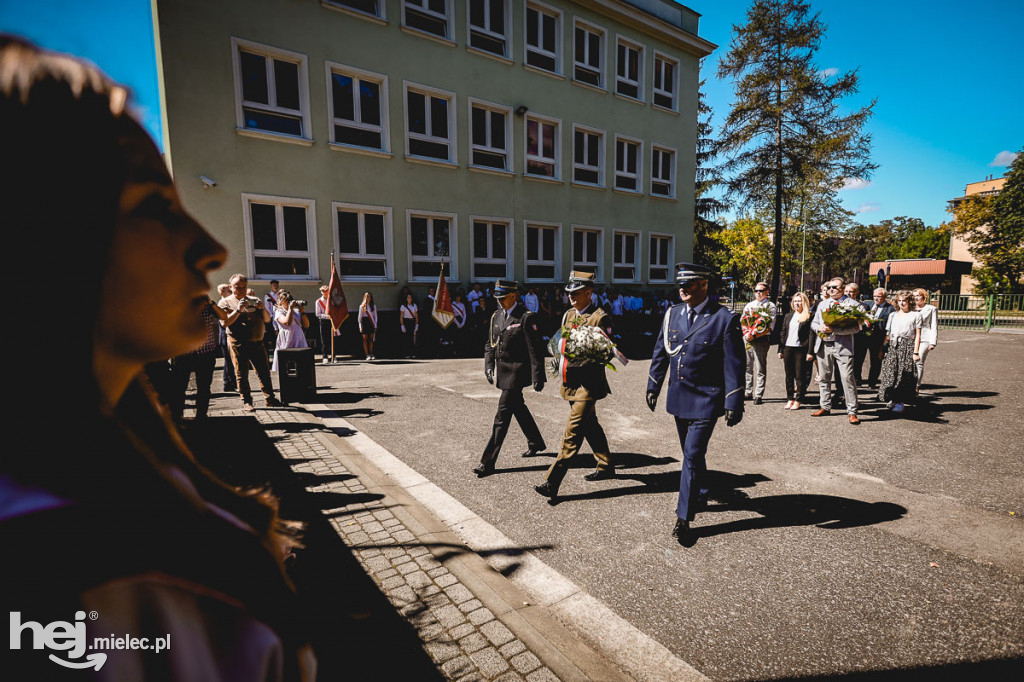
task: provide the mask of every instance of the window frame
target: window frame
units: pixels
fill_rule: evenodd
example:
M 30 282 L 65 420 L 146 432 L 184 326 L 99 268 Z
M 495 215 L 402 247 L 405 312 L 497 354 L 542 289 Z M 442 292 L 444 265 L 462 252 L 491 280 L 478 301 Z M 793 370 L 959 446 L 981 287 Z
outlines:
M 613 180 L 612 187 L 615 191 L 633 194 L 643 194 L 644 187 L 643 180 L 643 154 L 644 144 L 642 140 L 619 134 L 614 135 L 615 147 L 615 164 L 613 168 Z M 633 145 L 637 146 L 637 154 L 636 189 L 623 188 L 618 186 L 618 179 L 620 175 L 618 168 L 618 143 L 620 140 Z M 631 177 L 627 171 L 620 174 L 624 177 Z
M 236 132 L 243 135 L 306 145 L 313 144 L 311 120 L 309 89 L 308 60 L 307 55 L 240 38 L 235 36 L 230 37 L 234 83 L 236 122 Z M 275 100 L 274 105 L 244 100 L 240 51 L 257 54 L 267 59 L 268 100 Z M 276 83 L 272 75 L 272 63 L 276 59 L 284 62 L 295 63 L 298 67 L 299 111 L 276 106 Z M 297 135 L 247 127 L 245 120 L 245 108 L 255 109 L 277 115 L 300 119 L 303 134 Z
M 621 35 L 616 35 L 615 66 L 615 84 L 614 91 L 615 95 L 631 101 L 644 103 L 644 89 L 646 46 Z M 627 76 L 619 75 L 619 60 L 618 49 L 621 44 L 630 49 L 638 51 L 638 72 L 636 82 L 629 80 Z M 631 85 L 635 85 L 637 89 L 637 97 L 619 92 L 619 82 Z
M 667 233 L 657 232 L 648 232 L 648 245 L 647 274 L 648 282 L 661 284 L 666 283 L 671 283 L 675 280 L 673 274 L 674 250 L 675 235 Z M 654 259 L 654 254 L 651 241 L 657 240 L 668 240 L 667 258 L 667 262 L 663 265 L 659 263 L 655 264 Z M 655 267 L 665 267 L 666 275 L 664 279 L 654 278 L 651 274 L 651 270 Z
M 380 277 L 374 276 L 355 276 L 338 274 L 342 281 L 389 282 L 395 282 L 393 235 L 393 211 L 391 207 L 367 205 L 336 201 L 332 201 L 331 205 L 332 213 L 332 238 L 335 252 L 339 259 L 344 257 L 350 260 L 378 261 L 383 260 L 385 264 L 385 275 Z M 360 253 L 341 252 L 339 237 L 338 210 L 345 210 L 359 214 L 359 233 Z M 384 245 L 385 253 L 383 259 L 375 254 L 366 254 L 365 249 L 365 217 L 368 214 L 384 215 Z
M 572 183 L 578 185 L 589 187 L 605 188 L 605 163 L 606 153 L 605 149 L 606 143 L 606 131 L 579 124 L 573 124 L 573 166 Z M 596 167 L 582 165 L 576 157 L 576 149 L 575 140 L 577 131 L 587 135 L 596 135 L 598 139 L 598 163 Z M 581 169 L 596 171 L 598 181 L 593 183 L 577 179 L 576 170 Z
M 528 0 L 523 4 L 524 12 L 523 34 L 524 48 L 523 67 L 545 74 L 564 77 L 564 68 L 562 63 L 563 47 L 563 27 L 564 13 L 561 9 L 536 0 Z M 541 46 L 533 47 L 528 42 L 529 14 L 530 8 L 540 13 L 554 16 L 556 21 L 555 30 L 555 53 L 550 53 Z M 554 60 L 555 70 L 550 70 L 541 66 L 529 63 L 529 58 L 531 51 Z M 538 26 L 538 34 L 543 44 L 543 21 L 541 20 Z
M 431 221 L 428 226 L 428 235 L 433 235 L 433 220 L 438 218 L 449 220 L 450 231 L 449 238 L 449 253 L 448 257 L 449 271 L 445 279 L 450 283 L 459 281 L 458 274 L 458 217 L 456 213 L 452 213 L 430 210 L 406 209 L 406 242 L 408 259 L 407 268 L 409 282 L 436 282 L 438 278 L 434 275 L 427 277 L 413 276 L 413 262 L 445 262 L 444 257 L 428 256 L 418 256 L 413 254 L 411 220 L 415 217 L 427 218 Z
M 514 158 L 512 124 L 513 112 L 511 107 L 475 98 L 467 98 L 468 104 L 468 119 L 469 131 L 468 135 L 469 149 L 468 168 L 497 173 L 514 174 Z M 496 154 L 495 148 L 489 146 L 477 146 L 474 141 L 473 112 L 474 106 L 489 112 L 497 112 L 505 114 L 505 147 L 504 154 L 506 158 L 506 168 L 500 169 L 483 165 L 474 164 L 474 152 L 478 150 L 487 153 Z M 488 116 L 486 125 L 490 126 L 490 117 Z M 488 143 L 492 137 L 487 135 Z
M 512 32 L 512 0 L 503 0 L 505 25 L 505 35 L 500 35 L 482 27 L 476 27 L 470 22 L 472 0 L 466 0 L 466 46 L 469 51 L 511 63 L 514 59 L 513 39 Z M 496 53 L 472 44 L 472 38 L 474 30 L 494 40 L 503 40 L 505 44 L 505 54 L 500 55 Z M 484 1 L 485 13 L 489 18 L 490 14 L 489 5 Z
M 562 144 L 562 119 L 555 118 L 532 112 L 528 112 L 523 118 L 524 143 L 524 156 L 523 175 L 528 178 L 539 179 L 554 182 L 562 182 L 561 170 Z M 553 148 L 555 155 L 553 159 L 537 155 L 530 155 L 529 150 L 529 139 L 528 128 L 531 120 L 543 125 L 553 125 L 555 129 Z M 537 174 L 529 172 L 529 163 L 532 159 L 541 163 L 554 163 L 554 175 L 550 176 Z M 542 151 L 543 145 L 541 141 L 538 151 Z
M 607 38 L 609 34 L 607 30 L 594 23 L 575 17 L 573 22 L 572 81 L 578 85 L 585 87 L 598 89 L 603 92 L 607 92 Z M 576 71 L 577 67 L 582 65 L 585 69 L 594 69 L 588 64 L 582 64 L 576 60 L 576 28 L 581 28 L 586 32 L 598 35 L 600 39 L 599 57 L 600 63 L 597 69 L 599 84 L 595 85 L 577 78 Z M 589 42 L 586 50 L 589 54 Z
M 410 81 L 403 81 L 403 96 L 405 151 L 405 160 L 449 166 L 458 166 L 457 127 L 457 117 L 455 108 L 457 104 L 457 97 L 455 93 L 434 88 Z M 431 143 L 440 143 L 439 139 L 430 134 L 413 133 L 410 129 L 408 98 L 410 90 L 429 97 L 436 97 L 448 100 L 448 127 L 449 139 L 443 142 L 448 145 L 448 158 L 443 160 L 438 158 L 413 154 L 410 149 L 410 140 L 415 139 Z M 426 127 L 428 131 L 432 129 L 432 123 L 429 102 L 426 107 L 427 123 Z
M 388 76 L 335 62 L 326 61 L 327 96 L 329 139 L 329 145 L 333 148 L 362 153 L 392 156 L 390 136 L 390 108 L 388 92 Z M 335 117 L 333 90 L 334 85 L 333 76 L 337 73 L 351 77 L 355 80 L 374 82 L 378 84 L 380 92 L 380 112 L 381 124 L 378 128 L 381 134 L 382 148 L 367 147 L 340 142 L 335 139 L 335 125 L 345 125 L 362 130 L 376 130 L 372 125 L 363 124 L 359 121 L 349 123 Z M 357 117 L 361 117 L 360 100 L 357 99 L 355 109 Z M 354 87 L 354 93 L 359 91 Z
M 679 109 L 679 81 L 680 61 L 658 50 L 654 50 L 654 57 L 652 70 L 651 93 L 651 105 L 663 110 L 678 113 Z M 663 81 L 663 87 L 659 89 L 655 84 L 655 80 L 659 73 L 659 61 L 672 64 L 673 68 L 671 83 L 672 90 L 668 91 L 664 90 L 664 78 Z M 672 100 L 672 105 L 667 107 L 655 101 L 655 97 L 660 94 L 670 96 Z
M 377 14 L 368 13 L 360 9 L 351 6 L 343 0 L 320 0 L 320 4 L 327 8 L 361 18 L 370 20 L 376 23 L 387 24 L 387 0 L 375 0 L 378 10 Z
M 664 145 L 656 144 L 652 142 L 651 146 L 650 189 L 650 196 L 657 198 L 668 199 L 676 199 L 677 175 L 677 170 L 676 168 L 678 155 L 676 149 Z M 667 181 L 659 177 L 655 178 L 655 160 L 656 152 L 671 154 L 670 177 Z M 669 185 L 669 194 L 654 193 L 654 185 L 656 181 L 660 183 Z
M 401 0 L 401 26 L 403 30 L 425 37 L 454 45 L 454 11 L 453 0 L 445 0 L 445 12 L 442 16 L 425 6 L 430 0 Z M 412 26 L 407 23 L 407 10 L 411 8 L 415 11 L 435 19 L 444 19 L 445 32 L 443 36 L 423 29 Z
M 612 235 L 612 250 L 611 281 L 619 283 L 639 283 L 641 280 L 640 269 L 642 244 L 640 240 L 643 233 L 639 230 L 619 228 L 614 228 Z M 620 255 L 615 248 L 615 238 L 619 236 L 634 238 L 634 259 L 632 263 L 617 260 Z M 623 278 L 615 276 L 615 270 L 619 267 L 633 267 L 633 278 Z M 623 251 L 625 251 L 625 238 L 623 241 Z
M 548 283 L 561 281 L 561 236 L 562 224 L 542 221 L 523 220 L 524 268 L 524 282 Z M 535 228 L 539 230 L 550 230 L 554 232 L 553 249 L 554 249 L 553 258 L 549 260 L 543 258 L 532 260 L 528 259 L 529 249 L 529 240 L 530 228 Z M 549 278 L 534 278 L 529 276 L 529 268 L 531 266 L 551 266 L 553 270 L 553 276 Z M 538 242 L 538 255 L 543 255 L 543 239 L 538 231 L 539 244 Z
M 316 203 L 315 199 L 308 199 L 251 193 L 241 193 L 247 269 L 253 280 L 264 280 L 275 279 L 298 282 L 319 281 L 319 268 L 317 248 Z M 307 250 L 303 252 L 279 248 L 275 250 L 255 249 L 252 222 L 250 207 L 252 203 L 275 205 L 275 220 L 279 245 L 284 244 L 284 231 L 283 210 L 284 206 L 301 206 L 306 210 Z M 283 257 L 298 258 L 304 256 L 309 260 L 309 275 L 298 276 L 286 274 L 258 272 L 255 265 L 257 257 Z
M 482 277 L 477 274 L 477 263 L 491 265 L 505 263 L 505 275 L 499 277 L 505 279 L 514 279 L 513 272 L 515 265 L 513 220 L 509 218 L 475 215 L 469 215 L 470 265 L 470 281 L 484 281 L 495 277 Z M 506 257 L 502 259 L 496 259 L 492 256 L 487 258 L 477 258 L 475 251 L 475 227 L 477 222 L 484 222 L 490 227 L 497 225 L 503 225 L 505 229 Z M 493 233 L 488 229 L 488 252 L 493 254 Z
M 571 230 L 570 249 L 569 260 L 571 264 L 571 269 L 576 270 L 583 268 L 594 268 L 596 281 L 603 281 L 604 259 L 604 254 L 603 250 L 604 242 L 604 234 L 605 228 L 588 225 L 577 224 L 573 224 Z M 577 261 L 575 258 L 575 235 L 577 232 L 586 233 L 592 233 L 596 235 L 596 262 L 584 261 Z

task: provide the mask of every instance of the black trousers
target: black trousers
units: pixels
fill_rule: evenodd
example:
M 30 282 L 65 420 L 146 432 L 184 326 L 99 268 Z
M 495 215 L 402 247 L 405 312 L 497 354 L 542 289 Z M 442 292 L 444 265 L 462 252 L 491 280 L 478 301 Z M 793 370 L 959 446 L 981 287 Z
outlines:
M 493 425 L 492 433 L 481 458 L 483 464 L 493 465 L 496 460 L 514 416 L 527 439 L 530 448 L 539 451 L 546 449 L 543 438 L 535 421 L 524 400 L 522 387 L 502 389 Z
M 869 369 L 868 380 L 869 386 L 874 386 L 878 383 L 883 361 L 878 355 L 883 345 L 884 337 L 884 332 L 876 331 L 869 337 L 868 350 Z
M 787 399 L 802 402 L 808 385 L 805 379 L 805 375 L 809 380 L 809 372 L 805 370 L 805 365 L 810 365 L 806 361 L 806 346 L 793 347 L 787 346 L 783 350 L 783 359 L 785 371 L 785 383 Z
M 211 387 L 216 361 L 216 352 L 202 355 L 186 355 L 175 358 L 173 362 L 171 371 L 172 389 L 170 407 L 173 416 L 178 419 L 183 417 L 185 399 L 190 375 L 195 372 L 197 389 L 195 401 L 197 419 L 207 416 L 211 395 Z

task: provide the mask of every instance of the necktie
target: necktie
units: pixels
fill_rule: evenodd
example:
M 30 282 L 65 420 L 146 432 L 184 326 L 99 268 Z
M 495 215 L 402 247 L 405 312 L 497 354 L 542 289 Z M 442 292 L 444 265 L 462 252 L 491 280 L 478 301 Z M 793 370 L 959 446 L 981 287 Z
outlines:
M 696 310 L 692 308 L 689 308 L 688 313 L 688 329 L 692 327 L 695 321 L 696 317 Z

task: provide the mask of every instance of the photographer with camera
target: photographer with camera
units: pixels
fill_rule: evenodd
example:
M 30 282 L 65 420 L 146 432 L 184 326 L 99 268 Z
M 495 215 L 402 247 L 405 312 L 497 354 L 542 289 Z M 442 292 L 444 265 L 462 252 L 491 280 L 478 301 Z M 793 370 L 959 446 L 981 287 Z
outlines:
M 266 324 L 271 321 L 271 316 L 258 298 L 246 295 L 248 282 L 246 277 L 240 273 L 232 276 L 229 282 L 233 294 L 220 300 L 217 306 L 228 313 L 221 323 L 227 331 L 229 350 L 245 412 L 254 410 L 249 382 L 249 368 L 250 364 L 256 373 L 267 407 L 278 407 L 281 403 L 275 397 L 269 369 L 268 357 L 263 342 Z
M 282 289 L 277 292 L 278 297 L 274 317 L 278 327 L 278 333 L 271 371 L 277 372 L 279 367 L 278 360 L 278 351 L 291 348 L 307 348 L 308 344 L 305 334 L 305 330 L 310 324 L 304 313 L 304 309 L 307 304 L 305 300 L 295 300 L 287 290 Z

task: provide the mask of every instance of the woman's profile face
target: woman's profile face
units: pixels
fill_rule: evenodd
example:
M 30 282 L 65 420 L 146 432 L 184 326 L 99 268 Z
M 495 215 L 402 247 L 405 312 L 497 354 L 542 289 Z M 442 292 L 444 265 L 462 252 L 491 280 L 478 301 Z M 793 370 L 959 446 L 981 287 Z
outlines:
M 127 360 L 147 362 L 173 357 L 195 348 L 205 339 L 206 329 L 200 313 L 209 302 L 207 273 L 220 267 L 226 258 L 226 250 L 185 212 L 164 164 L 154 144 L 138 125 L 132 122 L 121 138 L 121 150 L 126 159 L 126 180 L 120 195 L 118 214 L 110 249 L 107 268 L 102 281 L 95 343 Z

